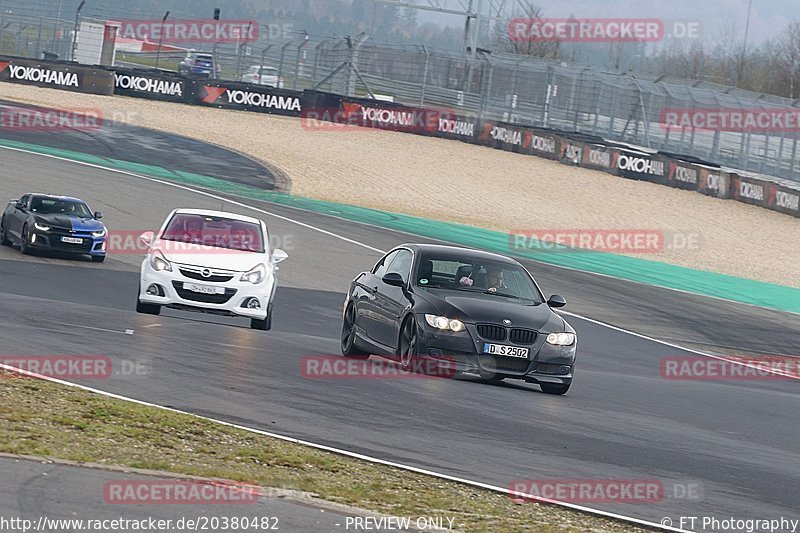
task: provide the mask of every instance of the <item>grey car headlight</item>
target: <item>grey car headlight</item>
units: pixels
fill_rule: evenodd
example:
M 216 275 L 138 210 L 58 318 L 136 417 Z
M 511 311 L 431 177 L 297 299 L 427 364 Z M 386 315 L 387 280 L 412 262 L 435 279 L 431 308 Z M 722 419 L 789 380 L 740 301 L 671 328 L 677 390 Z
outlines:
M 443 330 L 457 332 L 464 331 L 465 329 L 463 322 L 455 319 L 450 319 L 446 317 L 434 315 L 426 314 L 425 317 L 427 323 L 432 327 Z
M 565 332 L 561 333 L 551 333 L 547 336 L 546 343 L 556 346 L 570 346 L 574 344 L 576 340 L 576 335 L 573 333 L 568 333 Z
M 40 223 L 36 222 L 34 224 L 34 228 L 37 230 L 45 232 L 50 231 L 50 227 Z

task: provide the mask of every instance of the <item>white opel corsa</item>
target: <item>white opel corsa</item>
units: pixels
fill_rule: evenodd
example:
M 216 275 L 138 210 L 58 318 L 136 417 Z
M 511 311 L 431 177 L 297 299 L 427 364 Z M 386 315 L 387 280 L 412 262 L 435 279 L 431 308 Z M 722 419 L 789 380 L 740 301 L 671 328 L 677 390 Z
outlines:
M 146 232 L 139 237 L 148 250 L 142 263 L 137 308 L 138 313 L 158 315 L 163 307 L 250 318 L 252 329 L 267 330 L 271 328 L 274 297 L 277 285 L 276 274 L 278 264 L 289 256 L 281 249 L 271 250 L 268 229 L 264 222 L 254 218 L 226 212 L 189 209 L 177 209 L 169 215 L 158 233 Z

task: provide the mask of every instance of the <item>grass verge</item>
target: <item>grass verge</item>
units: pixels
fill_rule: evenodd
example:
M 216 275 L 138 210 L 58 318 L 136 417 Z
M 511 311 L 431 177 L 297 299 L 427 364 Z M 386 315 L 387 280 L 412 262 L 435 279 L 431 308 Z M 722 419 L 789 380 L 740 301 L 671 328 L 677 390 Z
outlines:
M 647 531 L 627 524 L 547 504 L 514 502 L 507 496 L 457 483 L 346 457 L 215 423 L 211 421 L 102 396 L 83 390 L 41 380 L 7 376 L 0 380 L 0 395 L 4 409 L 0 409 L 0 452 L 48 457 L 72 461 L 149 469 L 181 474 L 228 479 L 278 488 L 311 492 L 325 500 L 395 516 L 446 516 L 454 518 L 458 529 L 466 531 L 540 531 L 544 532 L 623 531 Z

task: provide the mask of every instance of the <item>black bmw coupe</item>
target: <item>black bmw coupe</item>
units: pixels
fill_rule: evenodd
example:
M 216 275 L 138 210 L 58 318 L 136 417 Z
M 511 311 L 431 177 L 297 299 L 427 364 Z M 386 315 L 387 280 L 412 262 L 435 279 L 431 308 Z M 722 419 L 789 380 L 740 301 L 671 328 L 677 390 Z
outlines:
M 414 371 L 421 360 L 438 362 L 459 372 L 479 374 L 484 379 L 494 381 L 513 378 L 539 384 L 545 393 L 564 395 L 571 386 L 576 356 L 577 340 L 575 330 L 551 309 L 566 306 L 564 298 L 556 295 L 546 299 L 528 271 L 515 260 L 496 254 L 457 247 L 423 244 L 405 244 L 390 251 L 370 271 L 359 274 L 352 283 L 345 302 L 341 342 L 342 354 L 347 357 L 365 359 L 375 354 L 399 361 L 404 370 Z

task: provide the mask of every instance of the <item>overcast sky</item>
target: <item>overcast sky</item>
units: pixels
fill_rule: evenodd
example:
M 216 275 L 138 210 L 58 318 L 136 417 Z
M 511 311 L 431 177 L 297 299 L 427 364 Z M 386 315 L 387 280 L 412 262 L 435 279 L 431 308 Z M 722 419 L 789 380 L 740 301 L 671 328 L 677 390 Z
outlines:
M 709 43 L 722 32 L 726 26 L 734 25 L 743 36 L 747 16 L 748 0 L 534 0 L 535 4 L 542 8 L 544 17 L 564 18 L 574 15 L 578 18 L 646 18 L 677 19 L 698 20 L 702 22 L 705 35 Z M 781 31 L 791 19 L 800 19 L 800 0 L 752 0 L 752 10 L 750 30 L 751 42 L 763 41 Z M 440 24 L 463 26 L 463 19 L 453 16 L 435 17 Z M 514 0 L 505 0 L 511 14 L 510 7 L 520 5 Z M 448 0 L 446 5 L 458 9 L 458 1 Z M 484 5 L 489 6 L 489 0 L 484 0 Z

